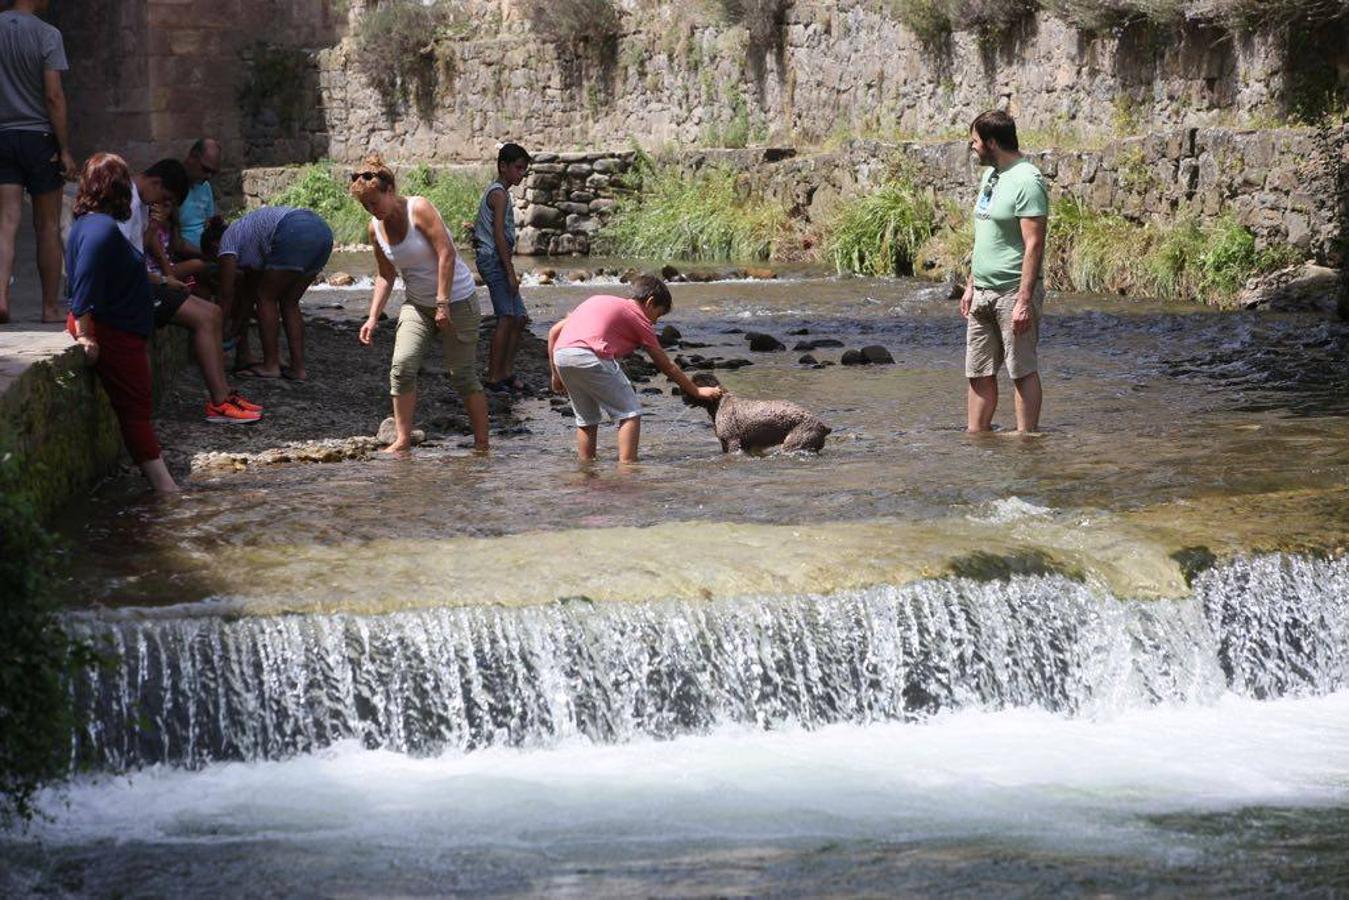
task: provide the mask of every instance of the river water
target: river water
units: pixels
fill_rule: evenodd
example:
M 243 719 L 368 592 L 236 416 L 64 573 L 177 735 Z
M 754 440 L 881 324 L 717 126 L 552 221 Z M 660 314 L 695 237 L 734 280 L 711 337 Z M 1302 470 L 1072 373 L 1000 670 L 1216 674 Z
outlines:
M 701 356 L 752 359 L 753 365 L 717 374 L 738 394 L 802 402 L 835 429 L 819 457 L 721 455 L 704 413 L 684 407 L 660 378 L 646 385 L 642 464 L 625 470 L 612 463 L 613 430 L 601 429 L 601 463 L 575 463 L 570 420 L 539 399 L 524 402 L 529 432 L 498 436 L 490 458 L 472 457 L 451 438 L 420 448 L 412 459 L 286 466 L 200 476 L 180 503 L 130 502 L 114 488 L 69 511 L 62 533 L 81 561 L 69 577 L 72 628 L 105 646 L 111 661 L 77 688 L 92 721 L 71 750 L 91 771 L 48 799 L 49 819 L 6 841 L 0 886 L 81 894 L 376 893 L 720 894 L 807 893 L 1213 893 L 1349 891 L 1349 394 L 1349 327 L 1306 317 L 1233 314 L 1096 297 L 1051 296 L 1041 337 L 1046 399 L 1042 436 L 963 434 L 962 323 L 940 290 L 912 280 L 838 280 L 803 271 L 775 281 L 676 285 L 673 323 Z M 750 353 L 741 331 L 889 348 L 895 366 L 805 368 L 798 352 Z M 526 287 L 539 333 L 596 286 Z M 364 292 L 313 291 L 306 300 L 317 315 L 356 320 Z M 810 350 L 820 361 L 838 361 L 842 347 Z

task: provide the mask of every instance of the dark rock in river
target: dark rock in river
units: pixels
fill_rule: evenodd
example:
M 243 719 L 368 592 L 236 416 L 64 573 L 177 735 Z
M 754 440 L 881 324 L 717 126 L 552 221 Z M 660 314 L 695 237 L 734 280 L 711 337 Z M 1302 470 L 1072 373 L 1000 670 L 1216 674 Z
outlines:
M 805 354 L 799 358 L 798 363 L 802 365 L 817 365 L 818 361 L 815 357 L 809 354 Z
M 885 347 L 878 345 L 869 345 L 862 348 L 860 352 L 867 362 L 873 364 L 893 364 L 895 361 L 892 355 Z
M 799 341 L 792 347 L 793 351 L 809 351 L 815 349 L 815 344 L 810 341 Z
M 671 347 L 679 343 L 682 336 L 678 329 L 671 325 L 666 325 L 661 331 L 659 335 L 659 342 L 662 347 Z
M 851 349 L 844 352 L 841 359 L 842 365 L 849 366 L 868 365 L 869 361 L 859 350 Z
M 733 370 L 753 365 L 753 361 L 742 358 L 732 358 L 718 363 L 716 367 L 724 369 Z
M 640 390 L 640 394 L 651 395 L 662 395 L 663 391 L 659 388 L 655 387 L 645 387 Z
M 800 336 L 810 334 L 810 329 L 805 327 L 790 330 L 786 333 L 791 336 Z
M 744 336 L 749 343 L 749 349 L 754 352 L 774 352 L 785 351 L 785 345 L 773 336 L 764 333 L 750 332 Z
M 845 346 L 841 340 L 829 338 L 818 338 L 811 341 L 812 349 L 829 348 L 839 348 Z
M 669 281 L 675 280 L 681 277 L 680 271 L 674 266 L 670 264 L 665 264 L 660 271 L 660 275 L 664 280 Z

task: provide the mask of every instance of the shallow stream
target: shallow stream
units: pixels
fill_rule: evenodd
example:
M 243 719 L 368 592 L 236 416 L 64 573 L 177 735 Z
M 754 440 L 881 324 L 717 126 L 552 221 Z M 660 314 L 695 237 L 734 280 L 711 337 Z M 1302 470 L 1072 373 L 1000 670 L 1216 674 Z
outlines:
M 1293 316 L 1258 316 L 1090 297 L 1051 296 L 1042 332 L 1043 435 L 964 435 L 963 324 L 941 289 L 915 281 L 836 280 L 802 272 L 775 281 L 676 285 L 673 323 L 700 356 L 753 360 L 718 377 L 741 395 L 799 401 L 835 428 L 821 456 L 722 456 L 704 413 L 684 407 L 662 378 L 646 384 L 641 465 L 617 468 L 612 429 L 601 429 L 601 463 L 577 465 L 570 421 L 541 397 L 521 404 L 529 432 L 497 436 L 491 457 L 473 457 L 448 438 L 418 449 L 413 458 L 257 468 L 200 477 L 177 503 L 131 502 L 115 487 L 69 511 L 62 532 L 80 560 L 69 576 L 72 627 L 109 647 L 113 662 L 79 688 L 93 722 L 72 751 L 93 765 L 29 837 L 8 839 L 0 886 L 94 893 L 432 893 L 456 890 L 580 894 L 1236 892 L 1349 890 L 1349 325 Z M 823 339 L 888 348 L 893 366 L 802 367 L 793 344 Z M 596 286 L 526 287 L 537 333 Z M 305 298 L 314 314 L 355 322 L 367 293 L 323 290 Z M 742 331 L 770 332 L 788 351 L 749 353 Z M 340 361 L 318 361 L 315 377 L 340 377 Z M 1009 384 L 997 422 L 1011 427 Z M 808 351 L 836 363 L 844 347 Z

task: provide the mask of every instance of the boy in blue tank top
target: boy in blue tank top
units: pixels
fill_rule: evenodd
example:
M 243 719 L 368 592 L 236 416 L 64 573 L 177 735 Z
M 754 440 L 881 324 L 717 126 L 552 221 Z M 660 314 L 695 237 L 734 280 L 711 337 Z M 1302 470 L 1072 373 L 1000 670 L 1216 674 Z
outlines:
M 481 200 L 474 228 L 474 238 L 478 271 L 489 290 L 497 325 L 490 346 L 486 389 L 497 391 L 522 391 L 525 385 L 514 373 L 514 361 L 527 318 L 520 292 L 520 279 L 514 268 L 512 259 L 516 241 L 515 211 L 508 191 L 522 182 L 529 167 L 530 157 L 522 147 L 513 143 L 507 143 L 500 148 L 497 162 L 498 178 L 488 186 Z

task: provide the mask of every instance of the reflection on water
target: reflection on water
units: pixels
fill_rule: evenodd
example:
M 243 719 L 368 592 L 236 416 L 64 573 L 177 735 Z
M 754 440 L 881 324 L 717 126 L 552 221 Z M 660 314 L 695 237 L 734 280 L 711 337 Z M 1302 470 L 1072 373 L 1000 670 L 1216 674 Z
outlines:
M 649 582 L 629 598 L 655 595 L 690 573 L 717 594 L 758 586 L 718 581 L 713 573 L 728 566 L 770 575 L 798 551 L 792 535 L 845 527 L 836 566 L 817 560 L 823 589 L 850 584 L 847 573 L 887 574 L 866 558 L 902 558 L 889 575 L 920 574 L 945 568 L 941 559 L 981 547 L 1005 548 L 1001 527 L 972 528 L 982 508 L 1014 499 L 1051 511 L 1047 521 L 1107 537 L 1117 529 L 1124 546 L 1150 546 L 1163 557 L 1191 544 L 1221 550 L 1340 547 L 1349 539 L 1349 390 L 1336 389 L 1349 374 L 1349 327 L 1302 317 L 1235 315 L 1098 298 L 1054 297 L 1044 326 L 1045 434 L 1031 439 L 1005 433 L 971 439 L 963 433 L 962 322 L 937 288 L 913 281 L 818 280 L 676 286 L 673 322 L 703 355 L 753 357 L 755 365 L 720 375 L 731 389 L 753 397 L 796 399 L 836 429 L 819 458 L 721 456 L 705 415 L 666 393 L 645 396 L 644 463 L 624 472 L 612 465 L 613 432 L 601 430 L 602 463 L 581 469 L 573 459 L 571 421 L 540 400 L 528 402 L 530 434 L 499 439 L 491 459 L 471 458 L 454 446 L 425 447 L 413 459 L 270 468 L 195 479 L 193 492 L 175 504 L 131 502 L 114 491 L 70 511 L 66 532 L 83 557 L 71 597 L 111 603 L 184 603 L 219 595 L 259 598 L 297 591 L 321 603 L 327 581 L 345 603 L 356 590 L 420 599 L 401 582 L 414 558 L 446 578 L 424 602 L 554 598 L 558 575 L 601 580 L 617 569 Z M 796 364 L 800 352 L 748 353 L 740 329 L 768 330 L 788 343 L 830 336 L 852 347 L 878 342 L 893 351 L 895 366 L 811 369 Z M 586 287 L 534 288 L 526 294 L 539 331 L 590 292 Z M 710 522 L 785 527 L 782 539 L 737 548 L 752 532 L 707 530 Z M 1171 592 L 1166 579 L 1142 565 L 1139 592 Z M 1062 541 L 1045 534 L 1044 551 L 1062 556 Z M 510 595 L 493 587 L 496 581 L 531 585 Z M 836 362 L 841 349 L 819 349 L 815 357 Z M 576 545 L 576 567 L 559 566 Z M 998 420 L 1011 421 L 1010 395 Z M 622 530 L 656 526 L 649 536 Z

